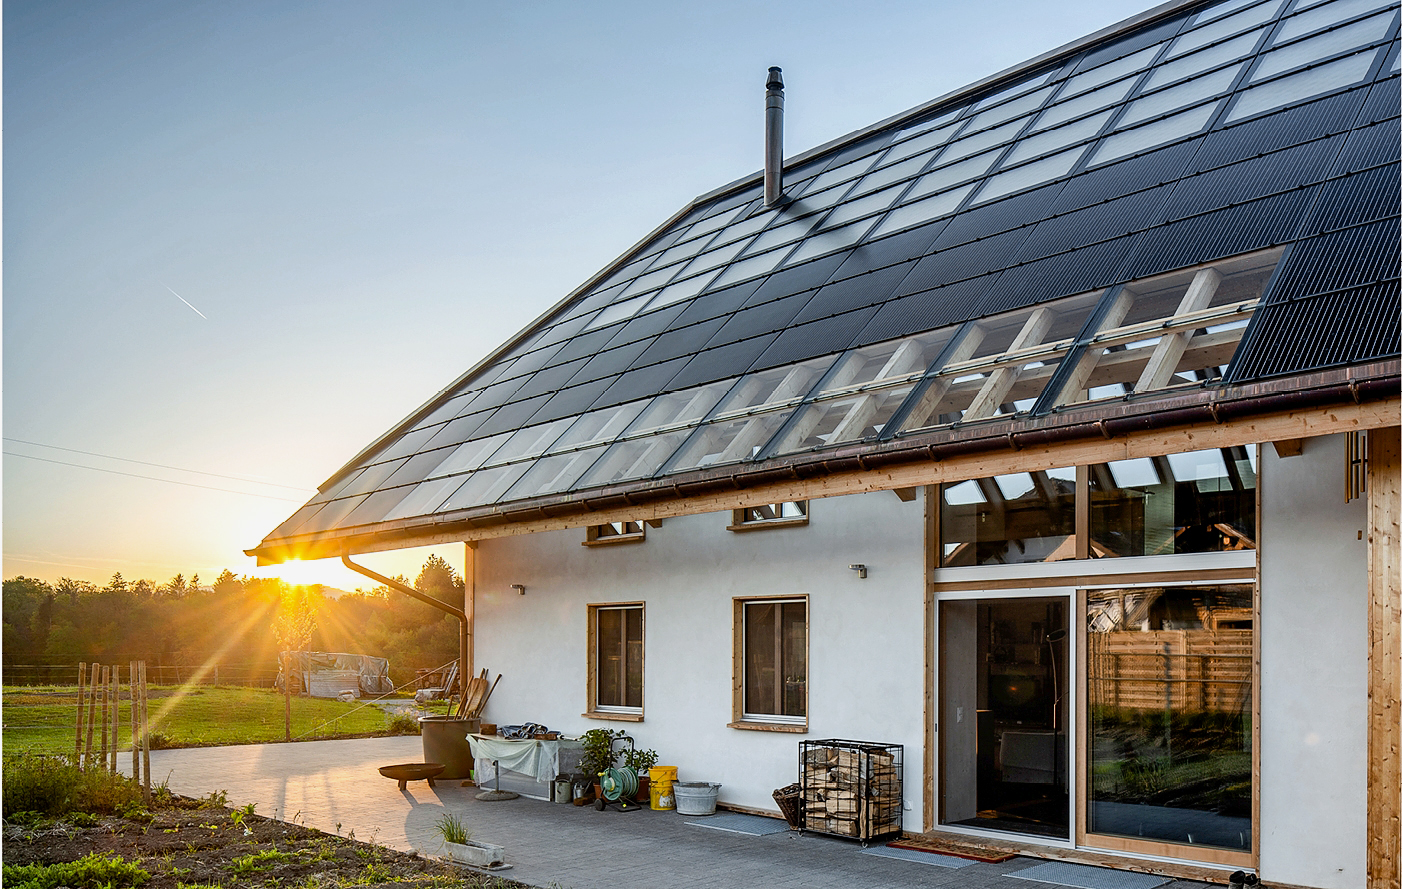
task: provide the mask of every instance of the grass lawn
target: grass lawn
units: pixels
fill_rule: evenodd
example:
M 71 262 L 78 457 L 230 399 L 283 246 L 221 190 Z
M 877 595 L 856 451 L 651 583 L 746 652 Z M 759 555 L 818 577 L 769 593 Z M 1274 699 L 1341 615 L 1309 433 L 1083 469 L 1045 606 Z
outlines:
M 280 741 L 284 739 L 284 706 L 282 694 L 267 690 L 230 687 L 204 687 L 188 688 L 151 686 L 148 705 L 152 734 L 162 736 L 153 741 L 152 747 L 208 746 Z M 76 725 L 77 695 L 75 687 L 6 687 L 0 707 L 5 752 L 73 753 Z M 390 720 L 384 711 L 368 703 L 293 697 L 292 702 L 292 737 L 298 740 L 361 736 L 386 732 Z M 130 702 L 123 700 L 118 749 L 130 750 Z M 100 700 L 97 731 L 101 730 Z M 93 746 L 99 747 L 96 731 Z

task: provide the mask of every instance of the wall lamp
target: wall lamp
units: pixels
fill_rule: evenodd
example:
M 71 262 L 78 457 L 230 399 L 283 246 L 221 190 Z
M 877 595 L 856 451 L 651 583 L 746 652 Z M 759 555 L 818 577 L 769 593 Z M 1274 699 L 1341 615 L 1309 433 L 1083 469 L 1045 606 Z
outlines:
M 850 570 L 856 571 L 859 579 L 866 579 L 867 575 L 867 566 L 864 564 L 852 564 L 848 566 Z
M 526 590 L 525 585 L 521 584 L 511 584 L 510 587 L 513 591 L 516 591 L 519 595 L 524 596 Z

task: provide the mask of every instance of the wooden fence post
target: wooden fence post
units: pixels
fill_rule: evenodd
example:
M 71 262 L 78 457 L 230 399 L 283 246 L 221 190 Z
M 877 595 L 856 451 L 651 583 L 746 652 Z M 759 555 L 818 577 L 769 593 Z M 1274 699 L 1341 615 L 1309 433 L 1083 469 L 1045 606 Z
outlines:
M 111 774 L 116 775 L 118 770 L 117 759 L 121 707 L 120 694 L 120 664 L 113 664 L 111 670 L 111 695 L 113 716 L 111 729 L 110 746 L 110 756 L 108 764 L 108 768 Z
M 102 704 L 101 736 L 99 748 L 99 761 L 102 768 L 106 768 L 108 758 L 109 712 L 111 704 L 110 693 L 111 667 L 104 664 L 101 670 Z
M 144 798 L 149 801 L 151 793 L 150 752 L 149 700 L 147 678 L 147 669 L 145 661 L 139 661 L 140 681 L 142 739 L 143 791 Z
M 91 667 L 88 683 L 88 710 L 83 761 L 83 766 L 90 766 L 92 761 L 94 728 L 100 672 L 99 665 L 94 662 Z
M 86 678 L 86 663 L 80 662 L 78 666 L 77 709 L 77 714 L 75 744 L 75 759 L 81 766 L 84 720 L 84 689 Z

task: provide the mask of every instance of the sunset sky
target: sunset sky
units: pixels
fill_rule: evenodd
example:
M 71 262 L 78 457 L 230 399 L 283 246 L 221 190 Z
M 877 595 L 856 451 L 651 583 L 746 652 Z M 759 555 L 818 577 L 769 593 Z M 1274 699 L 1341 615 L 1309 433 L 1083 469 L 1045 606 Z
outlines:
M 168 579 L 178 571 L 211 582 L 222 568 L 352 589 L 371 584 L 332 561 L 259 570 L 243 553 L 301 504 L 344 462 L 691 199 L 761 166 L 765 69 L 779 64 L 787 81 L 786 154 L 794 155 L 1147 9 L 1144 0 L 838 3 L 670 2 L 193 2 L 40 0 L 4 3 L 3 576 Z M 429 550 L 365 557 L 379 571 L 413 576 Z M 436 550 L 460 567 L 461 546 Z

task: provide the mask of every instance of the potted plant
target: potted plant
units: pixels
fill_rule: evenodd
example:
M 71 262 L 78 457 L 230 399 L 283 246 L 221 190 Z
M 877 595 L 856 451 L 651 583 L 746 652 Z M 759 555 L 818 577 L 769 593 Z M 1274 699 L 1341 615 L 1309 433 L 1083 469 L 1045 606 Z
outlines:
M 649 801 L 650 769 L 658 763 L 658 753 L 654 750 L 641 750 L 634 748 L 630 748 L 622 752 L 624 766 L 636 772 L 638 780 L 638 792 L 636 798 L 640 803 Z
M 583 752 L 579 764 L 579 771 L 590 778 L 594 783 L 596 796 L 602 795 L 598 789 L 598 778 L 601 773 L 614 766 L 618 756 L 613 747 L 616 740 L 629 737 L 624 731 L 605 728 L 595 728 L 584 732 L 580 737 Z
M 458 816 L 446 813 L 437 821 L 436 828 L 444 840 L 444 847 L 449 858 L 458 862 L 479 867 L 497 867 L 504 863 L 504 847 L 471 840 L 469 833 Z

